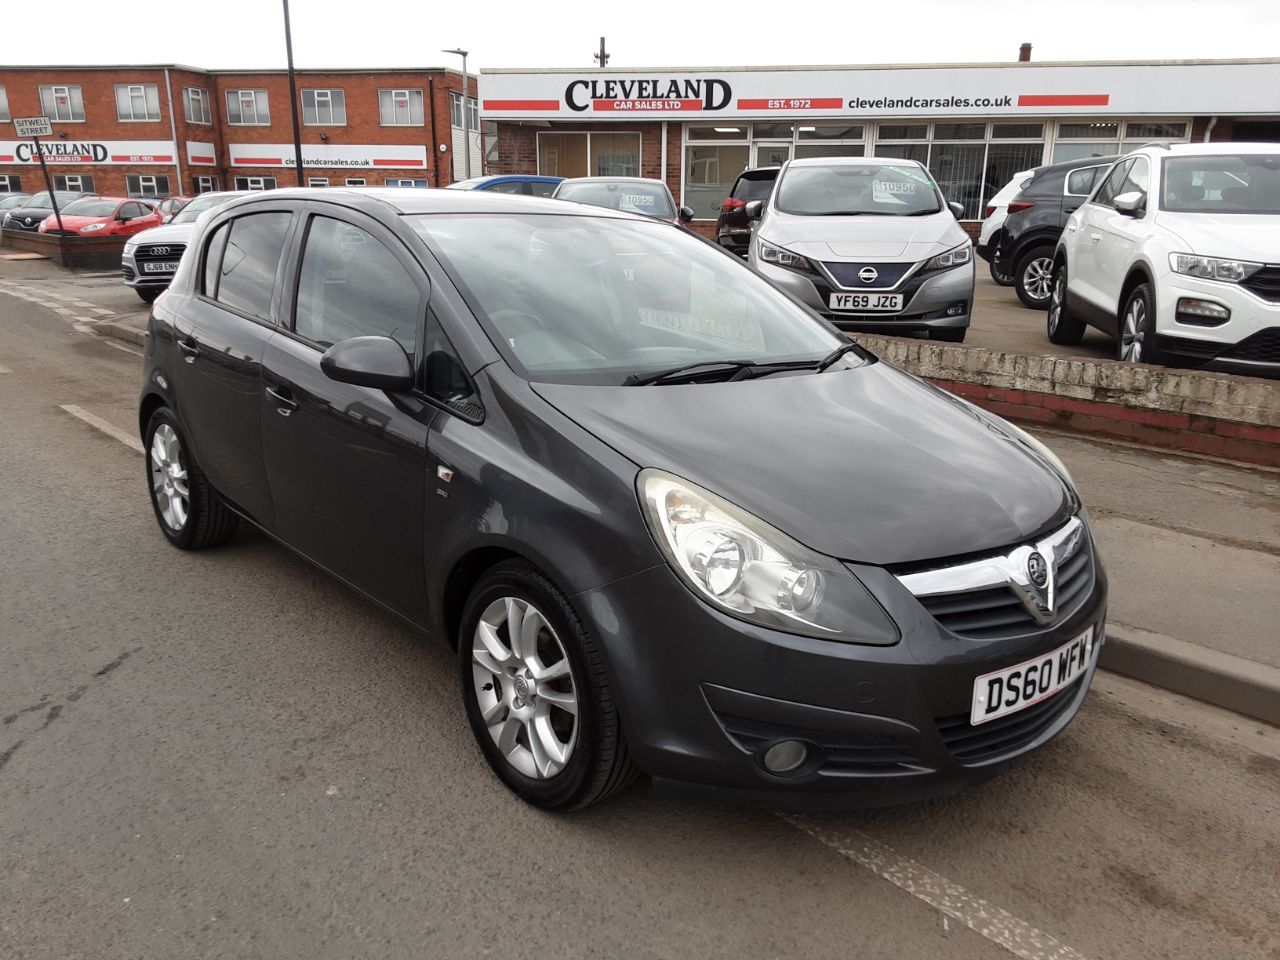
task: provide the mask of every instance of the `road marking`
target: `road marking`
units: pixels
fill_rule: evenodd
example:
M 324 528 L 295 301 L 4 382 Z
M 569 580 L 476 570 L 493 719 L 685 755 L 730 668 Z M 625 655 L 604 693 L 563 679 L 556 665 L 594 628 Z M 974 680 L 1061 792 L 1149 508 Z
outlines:
M 61 409 L 107 435 L 129 447 L 139 454 L 143 453 L 143 447 L 141 441 L 136 437 L 76 405 L 60 405 Z
M 113 311 L 99 307 L 90 307 L 91 312 L 100 315 L 111 315 Z
M 944 914 L 1024 960 L 1086 960 L 1084 955 L 1027 922 L 971 894 L 963 888 L 856 829 L 828 827 L 809 817 L 800 815 L 781 815 L 783 819 L 845 856 Z

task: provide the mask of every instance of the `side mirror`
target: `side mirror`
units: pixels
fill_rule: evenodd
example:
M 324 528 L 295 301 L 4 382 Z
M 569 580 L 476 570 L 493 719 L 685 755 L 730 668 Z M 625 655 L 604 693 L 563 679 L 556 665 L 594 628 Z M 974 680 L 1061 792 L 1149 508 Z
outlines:
M 1114 205 L 1117 211 L 1125 215 L 1135 217 L 1141 216 L 1145 209 L 1145 195 L 1137 190 L 1119 195 L 1114 198 Z
M 409 358 L 399 343 L 389 337 L 379 336 L 361 336 L 338 342 L 327 349 L 319 362 L 325 375 L 334 381 L 379 389 L 390 392 L 408 391 L 414 385 L 414 374 Z
M 686 205 L 679 206 L 678 215 L 679 223 L 688 223 L 692 221 L 695 215 L 693 209 Z
M 948 207 L 958 221 L 963 216 L 964 212 L 964 205 L 956 201 L 948 201 Z
M 132 218 L 124 214 L 119 214 L 116 218 L 117 222 L 125 223 L 129 222 Z
M 763 208 L 763 202 L 759 200 L 754 200 L 748 202 L 745 206 L 745 212 L 748 219 L 752 221 L 757 221 L 761 219 Z

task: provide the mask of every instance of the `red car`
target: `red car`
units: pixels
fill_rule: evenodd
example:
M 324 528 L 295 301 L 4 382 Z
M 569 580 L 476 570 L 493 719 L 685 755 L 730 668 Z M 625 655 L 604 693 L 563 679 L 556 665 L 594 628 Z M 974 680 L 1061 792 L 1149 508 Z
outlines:
M 170 196 L 162 199 L 157 198 L 156 200 L 146 202 L 151 202 L 164 217 L 169 218 L 176 214 L 189 202 L 191 198 L 180 196 Z
M 130 235 L 161 225 L 164 218 L 150 203 L 135 199 L 99 196 L 82 198 L 71 203 L 61 210 L 63 233 L 69 236 L 97 236 Z M 52 213 L 38 227 L 40 233 L 58 233 L 58 220 Z

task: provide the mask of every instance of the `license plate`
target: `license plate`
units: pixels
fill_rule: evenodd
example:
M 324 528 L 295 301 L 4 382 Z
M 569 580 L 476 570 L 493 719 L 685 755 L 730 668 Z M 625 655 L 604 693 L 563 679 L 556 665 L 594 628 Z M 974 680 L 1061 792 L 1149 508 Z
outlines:
M 971 708 L 970 724 L 976 726 L 1025 709 L 1049 697 L 1068 686 L 1085 672 L 1092 661 L 1094 646 L 1094 631 L 1092 626 L 1067 643 L 1041 656 L 979 677 L 974 681 Z
M 830 309 L 834 311 L 865 312 L 901 312 L 903 305 L 903 294 L 853 293 L 832 293 L 829 300 Z
M 141 265 L 143 273 L 175 273 L 179 265 L 179 261 L 158 261 L 156 262 L 145 262 Z

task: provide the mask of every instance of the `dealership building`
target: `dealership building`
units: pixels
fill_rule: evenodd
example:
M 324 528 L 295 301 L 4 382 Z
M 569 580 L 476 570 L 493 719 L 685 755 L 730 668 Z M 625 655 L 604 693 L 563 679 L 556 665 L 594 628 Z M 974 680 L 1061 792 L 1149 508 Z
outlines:
M 928 167 L 946 195 L 964 206 L 963 220 L 979 221 L 986 202 L 1015 172 L 1055 161 L 1117 154 L 1150 142 L 1280 140 L 1280 60 L 1039 63 L 1022 60 L 1005 64 L 661 69 L 483 70 L 479 82 L 480 118 L 496 123 L 496 137 L 488 158 L 488 172 L 535 172 L 554 176 L 623 175 L 665 179 L 678 201 L 691 207 L 708 232 L 738 173 L 747 167 L 776 165 L 794 157 L 875 156 L 916 160 Z
M 131 196 L 189 195 L 215 189 L 265 189 L 297 183 L 288 79 L 285 71 L 214 71 L 171 65 L 167 66 L 70 66 L 0 67 L 0 192 L 44 190 L 44 180 L 30 141 L 16 140 L 11 118 L 46 115 L 52 121 L 53 136 L 43 142 L 42 151 L 58 188 Z M 311 185 L 384 185 L 443 186 L 462 178 L 465 165 L 461 72 L 442 68 L 297 71 L 304 183 Z M 482 158 L 473 81 L 468 105 L 472 172 L 479 173 Z

